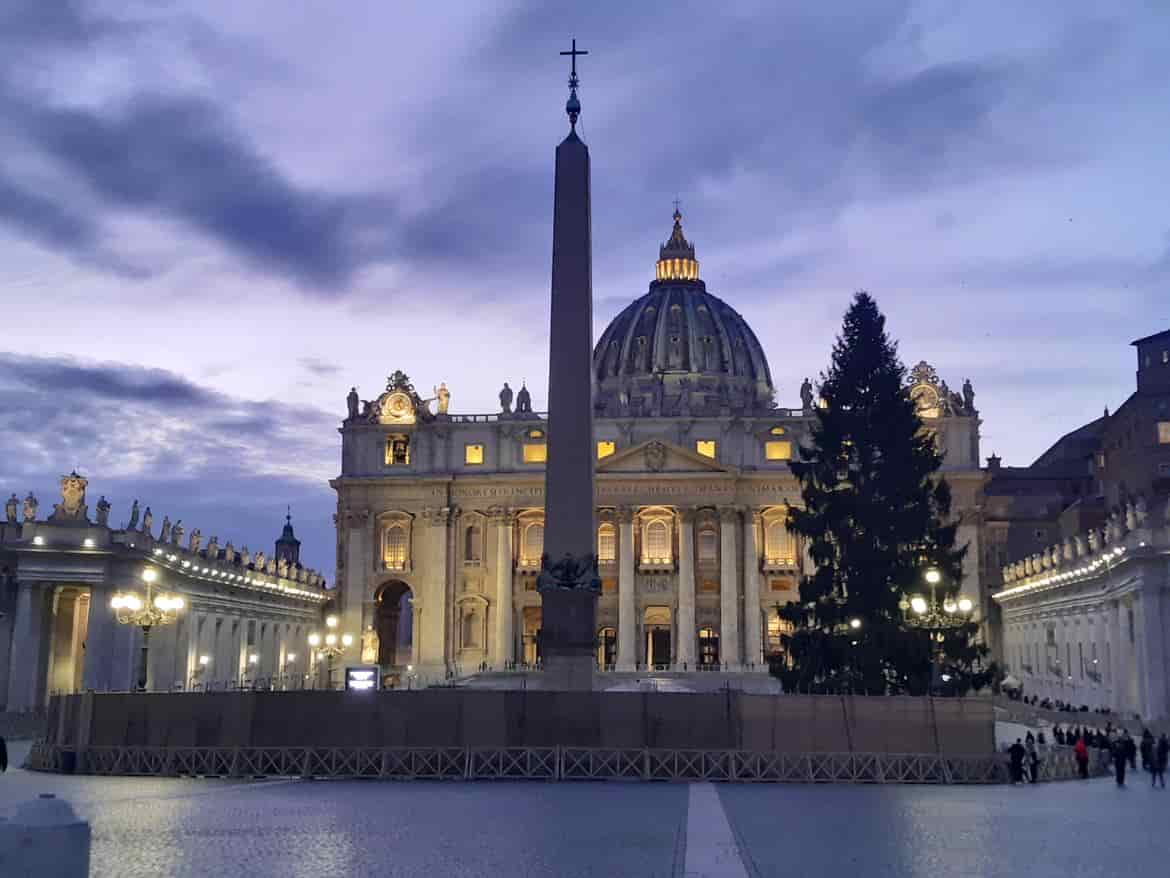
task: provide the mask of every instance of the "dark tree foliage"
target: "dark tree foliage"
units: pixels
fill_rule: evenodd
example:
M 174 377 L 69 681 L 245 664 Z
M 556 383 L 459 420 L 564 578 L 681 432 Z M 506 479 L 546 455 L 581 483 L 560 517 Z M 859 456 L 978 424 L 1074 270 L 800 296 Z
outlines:
M 788 691 L 922 694 L 933 689 L 960 692 L 981 681 L 972 673 L 986 649 L 973 643 L 975 622 L 946 633 L 942 643 L 907 623 L 900 603 L 916 594 L 928 594 L 924 573 L 933 566 L 943 575 L 937 590 L 939 599 L 958 596 L 966 547 L 955 547 L 957 522 L 952 520 L 950 487 L 937 473 L 942 460 L 908 393 L 905 370 L 885 329 L 885 320 L 871 295 L 859 291 L 846 314 L 842 331 L 835 343 L 829 370 L 821 376 L 819 404 L 808 447 L 802 446 L 792 468 L 801 483 L 803 508 L 791 507 L 787 526 L 807 541 L 814 570 L 801 579 L 800 600 L 777 610 L 794 629 L 782 638 L 788 659 L 775 669 Z

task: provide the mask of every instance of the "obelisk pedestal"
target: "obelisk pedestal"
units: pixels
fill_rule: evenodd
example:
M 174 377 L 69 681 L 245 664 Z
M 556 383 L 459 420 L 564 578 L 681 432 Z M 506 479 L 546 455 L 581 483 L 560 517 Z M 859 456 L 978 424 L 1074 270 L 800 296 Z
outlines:
M 588 149 L 574 131 L 579 108 L 575 67 L 576 50 L 574 42 L 572 71 L 567 107 L 572 130 L 556 150 L 551 298 L 548 456 L 546 467 L 544 552 L 538 584 L 542 602 L 541 653 L 544 670 L 543 689 L 591 689 L 595 665 L 596 605 L 600 589 L 595 544 L 592 378 L 592 330 L 590 164 Z

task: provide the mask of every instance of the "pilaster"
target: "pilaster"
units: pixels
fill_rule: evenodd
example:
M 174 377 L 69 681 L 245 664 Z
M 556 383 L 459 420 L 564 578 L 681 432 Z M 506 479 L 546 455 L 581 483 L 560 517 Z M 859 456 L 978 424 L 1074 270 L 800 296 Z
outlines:
M 495 618 L 495 642 L 494 663 L 501 670 L 514 661 L 513 561 L 513 534 L 515 517 L 511 510 L 499 510 L 490 518 L 496 529 L 496 595 Z
M 676 631 L 677 635 L 676 670 L 695 670 L 696 666 L 695 582 L 694 567 L 694 529 L 695 509 L 681 507 L 678 511 L 679 525 L 678 602 Z
M 745 662 L 749 670 L 765 670 L 762 645 L 762 622 L 760 602 L 760 562 L 757 538 L 762 521 L 761 510 L 749 508 L 744 512 L 744 640 Z
M 618 588 L 619 592 L 618 623 L 617 671 L 634 671 L 637 660 L 637 627 L 635 589 L 634 533 L 633 528 L 634 508 L 627 506 L 618 507 L 618 545 L 619 571 Z
M 739 638 L 739 594 L 737 570 L 736 529 L 740 519 L 739 511 L 736 507 L 728 506 L 719 508 L 721 542 L 720 549 L 720 660 L 727 670 L 739 670 L 741 665 Z

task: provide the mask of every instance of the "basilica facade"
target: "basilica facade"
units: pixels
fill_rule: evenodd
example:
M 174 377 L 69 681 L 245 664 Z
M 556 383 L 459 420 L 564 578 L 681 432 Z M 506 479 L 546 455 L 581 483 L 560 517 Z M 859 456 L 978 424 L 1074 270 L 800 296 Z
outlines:
M 597 615 L 597 665 L 604 671 L 763 671 L 782 645 L 777 606 L 797 598 L 799 578 L 809 563 L 802 541 L 786 529 L 787 508 L 800 502 L 799 486 L 788 465 L 809 434 L 817 403 L 810 381 L 801 386 L 799 408 L 778 407 L 765 350 L 741 314 L 707 289 L 677 211 L 671 236 L 662 247 L 648 292 L 621 311 L 600 336 L 593 354 L 596 545 L 602 586 Z M 395 372 L 380 397 L 364 402 L 352 391 L 342 428 L 342 473 L 331 482 L 337 493 L 337 599 L 346 629 L 362 631 L 362 660 L 379 664 L 392 679 L 410 675 L 420 683 L 483 671 L 537 665 L 540 660 L 541 597 L 536 588 L 544 537 L 544 475 L 548 436 L 557 426 L 532 409 L 529 391 L 504 385 L 495 413 L 461 414 L 450 411 L 450 393 L 443 384 L 425 401 L 402 372 Z M 910 391 L 944 454 L 944 471 L 953 488 L 960 542 L 970 543 L 963 591 L 986 609 L 979 573 L 979 422 L 971 386 L 954 394 L 923 361 L 912 370 Z

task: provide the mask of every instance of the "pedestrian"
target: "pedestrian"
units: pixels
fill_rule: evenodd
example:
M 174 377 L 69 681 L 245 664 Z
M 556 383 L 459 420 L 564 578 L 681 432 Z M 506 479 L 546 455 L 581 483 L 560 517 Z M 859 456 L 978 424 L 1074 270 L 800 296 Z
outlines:
M 1027 752 L 1021 741 L 1018 737 L 1016 741 L 1009 749 L 1011 780 L 1013 784 L 1018 784 L 1023 782 L 1023 772 L 1024 758 Z
M 1155 781 L 1160 781 L 1161 788 L 1165 789 L 1165 775 L 1170 757 L 1170 741 L 1166 733 L 1162 733 L 1155 748 L 1154 756 L 1155 770 L 1152 777 L 1152 787 Z
M 1143 730 L 1140 747 L 1143 770 L 1152 772 L 1154 767 L 1153 763 L 1155 742 L 1152 734 L 1148 728 Z
M 0 773 L 5 773 L 8 765 L 8 757 L 6 741 L 2 734 L 0 737 Z
M 1114 743 L 1112 750 L 1112 756 L 1114 763 L 1116 784 L 1121 788 L 1125 785 L 1126 764 L 1128 760 L 1128 748 L 1123 737 L 1119 737 Z
M 1040 759 L 1038 751 L 1034 740 L 1029 733 L 1026 746 L 1030 779 L 1030 783 L 1034 784 L 1038 782 Z
M 1126 729 L 1123 733 L 1123 741 L 1125 745 L 1127 755 L 1130 769 L 1136 770 L 1136 765 L 1137 747 L 1135 742 Z
M 1087 779 L 1089 776 L 1088 768 L 1089 760 L 1088 748 L 1084 738 L 1080 738 L 1077 742 L 1074 748 L 1074 753 L 1078 768 L 1080 778 Z

